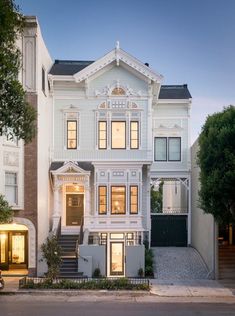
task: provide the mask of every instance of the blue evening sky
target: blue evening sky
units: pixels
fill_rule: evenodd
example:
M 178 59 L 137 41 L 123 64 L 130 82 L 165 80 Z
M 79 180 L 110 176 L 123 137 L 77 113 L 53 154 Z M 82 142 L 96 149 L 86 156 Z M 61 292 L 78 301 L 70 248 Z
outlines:
M 182 84 L 187 83 L 193 98 L 192 113 L 192 143 L 196 138 L 208 114 L 222 110 L 224 106 L 235 103 L 235 0 L 99 0 L 15 0 L 25 15 L 37 15 L 43 36 L 52 58 L 57 59 L 88 60 L 96 60 L 114 48 L 116 40 L 120 40 L 120 47 L 143 62 L 148 62 L 153 69 L 164 76 L 164 84 Z

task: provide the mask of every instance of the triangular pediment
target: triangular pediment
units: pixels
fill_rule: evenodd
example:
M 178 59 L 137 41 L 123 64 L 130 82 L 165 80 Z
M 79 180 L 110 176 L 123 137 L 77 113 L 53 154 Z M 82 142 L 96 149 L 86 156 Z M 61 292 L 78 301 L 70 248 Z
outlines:
M 51 172 L 53 175 L 66 174 L 75 174 L 86 175 L 90 175 L 90 171 L 85 170 L 80 167 L 76 162 L 70 161 L 68 162 L 64 162 L 64 164 L 57 169 L 56 170 L 52 170 Z
M 150 80 L 154 82 L 162 82 L 163 76 L 159 74 L 154 71 L 149 67 L 118 47 L 117 47 L 104 56 L 83 69 L 75 74 L 73 76 L 76 82 L 81 82 L 87 79 L 111 64 L 114 63 L 118 66 L 122 63 L 126 66 Z

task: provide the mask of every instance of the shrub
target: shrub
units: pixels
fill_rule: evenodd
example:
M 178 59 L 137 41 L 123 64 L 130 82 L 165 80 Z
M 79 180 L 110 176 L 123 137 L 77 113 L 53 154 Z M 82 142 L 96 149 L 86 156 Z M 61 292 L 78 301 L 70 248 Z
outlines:
M 57 238 L 54 234 L 46 239 L 46 242 L 41 246 L 42 254 L 43 259 L 45 259 L 48 267 L 48 271 L 46 275 L 47 279 L 47 282 L 52 283 L 53 280 L 57 277 L 58 277 L 60 265 L 61 263 L 61 248 L 58 244 Z
M 96 278 L 100 278 L 101 276 L 101 272 L 99 267 L 98 267 L 94 270 L 93 275 L 93 277 Z
M 60 280 L 55 280 L 53 281 L 46 279 L 39 283 L 34 283 L 34 279 L 27 279 L 26 283 L 20 287 L 24 288 L 33 289 L 76 289 L 95 290 L 99 289 L 114 290 L 149 290 L 149 283 L 139 283 L 137 282 L 133 283 L 127 278 L 110 279 L 106 278 L 101 278 L 99 279 L 87 280 L 87 279 L 77 282 L 73 280 L 66 280 L 68 279 Z

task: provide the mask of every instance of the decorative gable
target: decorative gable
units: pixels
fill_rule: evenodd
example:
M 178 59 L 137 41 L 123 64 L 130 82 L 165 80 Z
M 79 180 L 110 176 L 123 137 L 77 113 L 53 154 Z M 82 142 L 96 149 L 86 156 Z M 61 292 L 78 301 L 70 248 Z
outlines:
M 61 167 L 55 170 L 54 170 L 50 172 L 54 175 L 67 174 L 77 174 L 86 175 L 90 175 L 90 171 L 87 171 L 78 166 L 79 165 L 75 162 L 71 161 L 67 162 L 65 162 Z
M 82 70 L 73 75 L 76 82 L 81 82 L 87 79 L 96 73 L 112 63 L 115 62 L 118 67 L 121 62 L 138 73 L 145 77 L 149 80 L 160 83 L 164 77 L 157 73 L 152 70 L 146 65 L 141 62 L 126 52 L 120 49 L 118 41 L 116 47 L 116 48 L 98 60 L 94 62 Z M 118 92 L 122 91 L 118 89 L 118 90 L 115 90 L 115 94 L 118 91 Z

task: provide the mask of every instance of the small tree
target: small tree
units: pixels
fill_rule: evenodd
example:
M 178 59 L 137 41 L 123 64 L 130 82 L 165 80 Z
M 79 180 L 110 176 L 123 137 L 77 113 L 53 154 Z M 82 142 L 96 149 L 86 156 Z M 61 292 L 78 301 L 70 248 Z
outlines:
M 3 195 L 0 194 L 0 224 L 2 224 L 11 223 L 13 219 L 13 211 L 11 207 L 10 207 L 8 203 L 5 199 Z
M 201 133 L 199 137 L 199 144 L 198 161 L 200 169 L 200 177 L 201 187 L 199 193 L 199 198 L 200 206 L 205 212 L 213 215 L 218 222 L 223 223 L 235 222 L 235 107 L 232 106 L 227 107 L 221 112 L 208 116 Z
M 48 267 L 48 271 L 46 275 L 47 279 L 51 282 L 57 277 L 58 277 L 61 261 L 61 248 L 58 244 L 57 236 L 53 235 L 47 238 L 45 243 L 43 243 L 41 247 L 43 259 L 45 259 Z
M 28 142 L 32 140 L 36 132 L 36 112 L 31 105 L 26 102 L 25 97 L 25 93 L 21 84 L 17 79 L 21 66 L 21 54 L 16 44 L 18 37 L 22 35 L 24 24 L 24 19 L 23 15 L 19 13 L 19 9 L 14 0 L 0 0 L 0 79 L 0 136 L 5 135 L 12 140 L 15 136 Z

